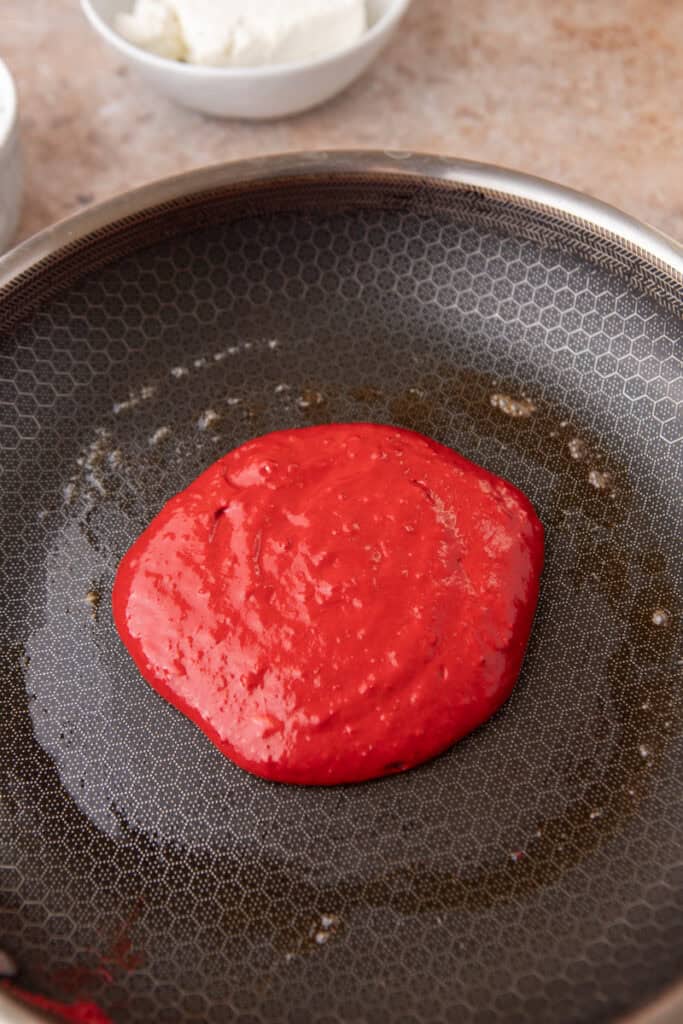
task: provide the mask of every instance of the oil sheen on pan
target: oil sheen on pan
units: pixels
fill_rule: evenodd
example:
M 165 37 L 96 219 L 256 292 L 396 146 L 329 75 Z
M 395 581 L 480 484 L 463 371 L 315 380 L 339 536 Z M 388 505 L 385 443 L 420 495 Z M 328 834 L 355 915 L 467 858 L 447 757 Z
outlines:
M 124 557 L 114 584 L 113 609 L 118 631 L 146 681 L 195 722 L 225 755 L 245 769 L 272 781 L 314 785 L 356 782 L 411 768 L 437 755 L 489 718 L 510 694 L 520 670 L 535 611 L 543 559 L 543 528 L 529 500 L 516 488 L 453 451 L 415 432 L 373 424 L 335 424 L 270 433 L 227 453 L 166 505 Z

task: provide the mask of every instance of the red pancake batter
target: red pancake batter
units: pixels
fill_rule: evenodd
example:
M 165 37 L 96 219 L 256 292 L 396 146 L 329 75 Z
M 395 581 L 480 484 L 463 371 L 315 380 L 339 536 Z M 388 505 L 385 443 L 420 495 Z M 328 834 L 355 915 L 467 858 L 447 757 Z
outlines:
M 330 784 L 359 781 L 410 768 L 436 755 L 486 720 L 509 696 L 521 665 L 534 614 L 543 559 L 543 529 L 528 499 L 515 488 L 446 447 L 408 430 L 369 424 L 336 424 L 274 433 L 251 441 L 223 457 L 165 506 L 123 559 L 113 589 L 114 618 L 121 637 L 149 684 L 198 724 L 223 753 L 244 768 L 268 779 L 303 784 Z
M 21 988 L 10 981 L 1 981 L 0 985 L 18 1000 L 43 1012 L 71 1024 L 112 1024 L 111 1019 L 94 1003 L 80 1000 L 71 1003 L 67 1003 L 40 995 Z

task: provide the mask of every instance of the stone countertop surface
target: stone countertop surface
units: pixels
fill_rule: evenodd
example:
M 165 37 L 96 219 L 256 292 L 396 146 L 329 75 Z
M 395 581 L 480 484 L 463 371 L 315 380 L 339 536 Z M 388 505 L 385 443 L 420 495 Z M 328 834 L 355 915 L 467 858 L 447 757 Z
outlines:
M 415 0 L 393 41 L 366 75 L 339 97 L 313 111 L 279 122 L 216 121 L 173 105 L 136 77 L 90 30 L 75 0 L 2 0 L 0 11 L 0 53 L 15 76 L 19 91 L 26 185 L 20 239 L 86 205 L 160 177 L 210 163 L 291 150 L 357 147 L 437 152 L 494 163 L 540 175 L 599 197 L 683 240 L 683 3 L 670 0 L 569 0 L 562 4 L 539 0 Z

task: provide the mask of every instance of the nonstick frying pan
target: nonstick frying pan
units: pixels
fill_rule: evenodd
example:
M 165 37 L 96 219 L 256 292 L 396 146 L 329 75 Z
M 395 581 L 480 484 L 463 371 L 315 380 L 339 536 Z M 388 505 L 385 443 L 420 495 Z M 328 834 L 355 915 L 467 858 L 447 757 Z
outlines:
M 683 946 L 681 629 L 681 500 L 683 255 L 678 246 L 608 207 L 537 180 L 485 166 L 421 156 L 346 153 L 290 156 L 229 165 L 168 180 L 83 213 L 28 242 L 3 261 L 0 297 L 0 590 L 3 919 L 0 945 L 17 963 L 16 986 L 58 1001 L 95 1003 L 113 1022 L 364 1024 L 656 1021 L 681 1019 L 683 995 L 675 989 Z M 495 719 L 427 766 L 361 786 L 309 790 L 267 783 L 240 771 L 142 681 L 111 625 L 110 589 L 118 559 L 164 502 L 228 449 L 262 432 L 319 421 L 391 422 L 420 430 L 511 480 L 533 499 L 547 530 L 547 561 L 536 623 L 520 682 Z

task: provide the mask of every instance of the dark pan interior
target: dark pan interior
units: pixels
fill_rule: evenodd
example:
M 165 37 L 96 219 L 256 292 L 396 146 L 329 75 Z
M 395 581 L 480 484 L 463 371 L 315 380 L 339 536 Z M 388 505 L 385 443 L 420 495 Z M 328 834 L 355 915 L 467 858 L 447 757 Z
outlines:
M 194 218 L 170 208 L 164 214 L 167 238 L 142 248 L 135 223 L 104 266 L 81 244 L 79 277 L 23 316 L 20 296 L 0 346 L 0 598 L 3 915 L 0 945 L 15 958 L 22 987 L 66 1001 L 93 1000 L 115 1021 L 328 1024 L 610 1021 L 659 993 L 680 971 L 683 945 L 681 636 L 681 311 L 674 285 L 649 289 L 598 240 L 509 200 L 422 188 L 419 202 L 403 201 L 388 184 L 361 191 L 342 182 L 289 194 L 285 185 L 265 187 L 252 214 L 229 209 Z M 390 422 L 421 430 L 511 480 L 532 498 L 547 529 L 547 562 L 535 628 L 519 686 L 495 719 L 428 766 L 372 784 L 324 790 L 271 785 L 240 771 L 143 683 L 112 628 L 110 590 L 117 561 L 162 504 L 223 452 L 259 433 L 316 421 Z

